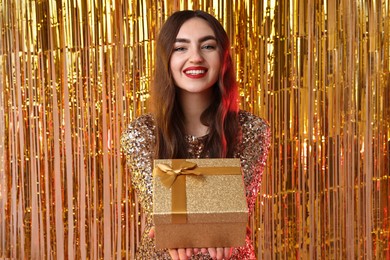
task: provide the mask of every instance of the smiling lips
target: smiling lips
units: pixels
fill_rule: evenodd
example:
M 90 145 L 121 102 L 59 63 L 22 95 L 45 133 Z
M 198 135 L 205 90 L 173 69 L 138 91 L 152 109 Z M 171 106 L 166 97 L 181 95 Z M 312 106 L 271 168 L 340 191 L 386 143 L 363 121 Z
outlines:
M 195 79 L 204 77 L 205 76 L 207 72 L 207 68 L 198 66 L 196 67 L 189 67 L 187 68 L 183 71 L 184 73 L 187 77 Z

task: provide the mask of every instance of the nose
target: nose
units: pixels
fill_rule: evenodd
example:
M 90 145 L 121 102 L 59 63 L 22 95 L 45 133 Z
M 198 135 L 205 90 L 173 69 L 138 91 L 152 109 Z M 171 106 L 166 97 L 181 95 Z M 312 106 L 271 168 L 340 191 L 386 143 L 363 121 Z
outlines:
M 191 52 L 190 61 L 190 62 L 195 63 L 200 63 L 204 61 L 204 59 L 199 49 L 197 48 L 195 49 Z

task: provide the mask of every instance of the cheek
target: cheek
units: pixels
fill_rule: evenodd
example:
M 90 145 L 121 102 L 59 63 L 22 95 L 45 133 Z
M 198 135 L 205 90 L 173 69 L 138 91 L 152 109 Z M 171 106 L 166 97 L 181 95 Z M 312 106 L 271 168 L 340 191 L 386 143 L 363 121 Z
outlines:
M 179 58 L 174 56 L 172 57 L 171 58 L 169 63 L 170 65 L 170 67 L 173 73 L 177 72 L 176 71 L 181 69 L 181 62 Z
M 169 63 L 171 76 L 173 80 L 175 83 L 176 85 L 178 78 L 179 80 L 180 72 L 180 66 L 178 60 L 178 59 L 173 58 L 172 60 L 172 57 Z
M 214 70 L 217 75 L 218 76 L 222 68 L 222 65 L 219 60 L 217 61 L 213 64 Z
M 171 72 L 172 73 L 173 73 L 175 65 L 174 67 L 174 63 L 172 57 L 169 62 L 169 68 Z
M 213 67 L 219 72 L 222 66 L 222 63 L 219 55 L 215 55 L 212 60 L 213 66 Z

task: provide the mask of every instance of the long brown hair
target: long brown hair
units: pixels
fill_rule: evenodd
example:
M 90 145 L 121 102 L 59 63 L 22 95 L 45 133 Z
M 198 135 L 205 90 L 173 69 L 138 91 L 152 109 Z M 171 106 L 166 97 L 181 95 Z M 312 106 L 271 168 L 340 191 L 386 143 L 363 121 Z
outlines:
M 219 74 L 219 79 L 213 87 L 215 101 L 201 114 L 201 122 L 209 127 L 209 132 L 205 144 L 203 156 L 207 155 L 210 157 L 233 157 L 235 147 L 238 141 L 239 124 L 238 121 L 238 106 L 237 99 L 238 93 L 234 70 L 230 53 L 230 43 L 226 32 L 218 20 L 211 15 L 205 12 L 197 10 L 197 11 L 186 10 L 176 12 L 172 14 L 161 28 L 157 42 L 155 70 L 154 81 L 152 85 L 153 110 L 156 123 L 156 149 L 155 154 L 156 158 L 164 158 L 168 159 L 177 158 L 186 158 L 188 154 L 185 141 L 184 118 L 178 98 L 177 89 L 174 84 L 172 74 L 170 70 L 169 63 L 176 37 L 182 25 L 188 20 L 196 17 L 204 19 L 214 31 L 217 40 L 217 44 L 220 51 L 221 67 Z

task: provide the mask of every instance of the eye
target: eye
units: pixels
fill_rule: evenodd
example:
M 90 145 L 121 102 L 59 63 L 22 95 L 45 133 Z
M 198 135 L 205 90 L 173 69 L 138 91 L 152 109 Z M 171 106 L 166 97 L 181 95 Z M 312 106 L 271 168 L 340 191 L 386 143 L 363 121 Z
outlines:
M 175 52 L 179 52 L 184 51 L 187 49 L 184 47 L 176 47 L 172 50 Z
M 202 45 L 202 49 L 209 50 L 215 50 L 216 48 L 216 46 L 215 45 L 207 44 L 203 46 Z

